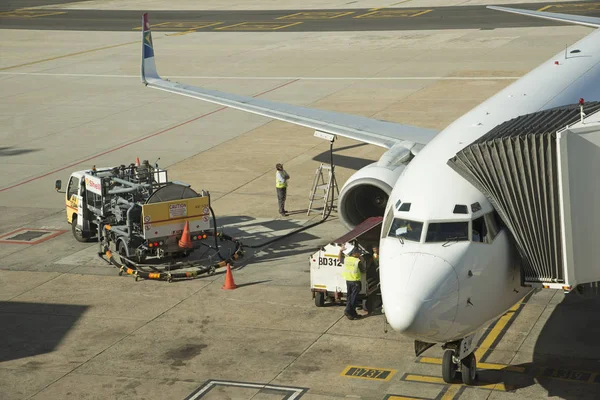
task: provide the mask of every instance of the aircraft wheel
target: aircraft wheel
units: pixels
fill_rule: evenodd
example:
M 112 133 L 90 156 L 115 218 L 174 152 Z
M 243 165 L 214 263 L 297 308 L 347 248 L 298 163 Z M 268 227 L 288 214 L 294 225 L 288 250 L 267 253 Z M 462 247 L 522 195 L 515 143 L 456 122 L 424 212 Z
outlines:
M 477 371 L 476 364 L 476 360 L 475 355 L 472 353 L 461 361 L 461 370 L 462 380 L 465 385 L 472 385 L 475 383 Z
M 325 294 L 322 292 L 315 292 L 315 305 L 318 307 L 323 307 L 325 302 Z
M 448 383 L 452 383 L 455 381 L 458 368 L 458 366 L 454 363 L 453 359 L 454 351 L 449 349 L 444 352 L 442 363 L 442 375 L 444 382 Z

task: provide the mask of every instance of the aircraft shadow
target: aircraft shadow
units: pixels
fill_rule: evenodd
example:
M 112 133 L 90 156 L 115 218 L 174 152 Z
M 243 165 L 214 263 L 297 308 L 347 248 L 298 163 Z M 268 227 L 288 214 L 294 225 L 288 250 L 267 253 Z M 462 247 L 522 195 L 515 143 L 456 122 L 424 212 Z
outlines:
M 334 153 L 333 158 L 334 165 L 337 166 L 354 170 L 358 170 L 378 160 L 372 160 L 363 158 L 341 155 L 335 153 L 340 151 L 360 147 L 368 145 L 363 143 L 353 145 L 337 148 L 334 147 L 333 152 Z M 322 163 L 329 164 L 331 160 L 330 154 L 329 150 L 328 150 L 313 157 L 313 161 L 316 161 Z
M 78 305 L 31 303 L 6 301 L 0 301 L 0 336 L 3 342 L 0 348 L 0 363 L 47 353 L 53 352 L 88 308 L 88 306 Z
M 600 399 L 600 348 L 598 344 L 600 336 L 600 321 L 597 316 L 600 309 L 600 295 L 590 293 L 582 295 L 574 291 L 565 295 L 563 301 L 556 306 L 542 328 L 533 348 L 532 362 L 510 365 L 525 369 L 525 373 L 514 372 L 507 369 L 497 371 L 480 369 L 478 373 L 480 385 L 495 383 L 503 383 L 507 390 L 523 389 L 537 383 L 548 391 L 548 397 L 568 399 Z
M 11 147 L 0 147 L 0 157 L 10 156 L 14 156 L 39 151 L 39 149 L 14 149 Z

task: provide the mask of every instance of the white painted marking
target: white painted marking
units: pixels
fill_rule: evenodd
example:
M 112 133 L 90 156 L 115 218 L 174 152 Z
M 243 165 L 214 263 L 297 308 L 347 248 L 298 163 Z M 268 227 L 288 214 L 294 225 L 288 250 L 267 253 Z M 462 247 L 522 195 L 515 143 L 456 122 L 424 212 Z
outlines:
M 278 386 L 274 386 L 266 384 L 256 384 L 235 382 L 223 381 L 209 381 L 201 390 L 193 395 L 189 400 L 196 400 L 204 394 L 213 387 L 217 385 L 221 385 L 233 387 L 243 387 L 261 389 L 270 389 L 272 390 L 292 392 L 293 394 L 287 400 L 293 400 L 299 398 L 302 394 L 303 389 L 297 388 Z
M 313 80 L 333 81 L 338 80 L 371 80 L 375 81 L 380 80 L 387 81 L 400 80 L 494 80 L 516 80 L 521 77 L 499 76 L 457 77 L 432 76 L 412 77 L 282 77 L 264 77 L 242 76 L 167 76 L 168 79 L 210 79 L 214 80 L 218 79 L 227 80 L 304 80 L 308 81 Z M 37 76 L 81 77 L 110 78 L 135 78 L 139 79 L 139 75 L 84 74 L 64 73 L 21 72 L 6 72 L 0 72 L 0 75 L 14 75 Z

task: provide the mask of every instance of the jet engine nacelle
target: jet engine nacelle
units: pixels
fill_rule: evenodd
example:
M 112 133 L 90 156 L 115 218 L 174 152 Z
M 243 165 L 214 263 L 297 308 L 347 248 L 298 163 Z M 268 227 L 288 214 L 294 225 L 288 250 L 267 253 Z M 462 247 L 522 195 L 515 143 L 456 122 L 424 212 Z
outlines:
M 396 182 L 416 152 L 413 144 L 400 143 L 394 146 L 381 156 L 379 161 L 369 165 L 359 170 L 351 176 L 341 189 L 338 201 L 338 212 L 341 220 L 348 229 L 352 229 L 369 217 L 384 215 L 388 199 Z

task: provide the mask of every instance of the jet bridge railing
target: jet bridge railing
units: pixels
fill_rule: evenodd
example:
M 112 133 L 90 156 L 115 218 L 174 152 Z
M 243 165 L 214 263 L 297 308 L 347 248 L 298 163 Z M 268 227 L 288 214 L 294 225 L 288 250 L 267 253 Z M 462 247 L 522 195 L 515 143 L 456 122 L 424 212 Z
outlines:
M 515 245 L 523 261 L 521 278 L 524 285 L 540 285 L 547 288 L 562 288 L 569 291 L 578 284 L 600 280 L 600 268 L 596 267 L 595 260 L 600 260 L 600 246 L 591 242 L 593 235 L 598 239 L 600 232 L 595 226 L 600 224 L 600 180 L 597 176 L 600 172 L 600 124 L 585 127 L 587 138 L 581 139 L 581 112 L 579 104 L 575 104 L 524 115 L 502 123 L 483 136 L 460 151 L 447 164 L 482 192 L 490 201 L 511 233 Z M 583 110 L 592 119 L 598 119 L 600 102 L 586 103 Z M 582 147 L 586 148 L 585 154 L 579 154 Z

